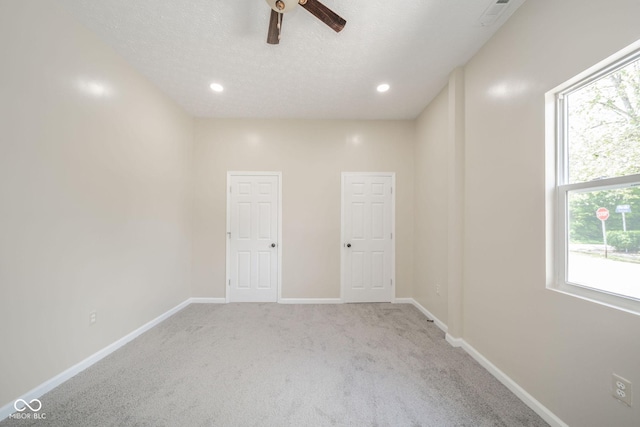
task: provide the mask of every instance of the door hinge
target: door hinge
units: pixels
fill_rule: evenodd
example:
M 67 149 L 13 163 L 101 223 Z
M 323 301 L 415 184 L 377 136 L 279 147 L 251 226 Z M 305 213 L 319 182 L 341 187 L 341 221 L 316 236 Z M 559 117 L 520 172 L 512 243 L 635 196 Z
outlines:
M 390 191 L 392 195 L 393 193 L 393 187 L 390 187 Z
M 229 187 L 230 193 L 232 193 L 232 186 Z
M 231 237 L 231 232 L 229 232 L 231 231 L 227 232 L 229 240 Z
M 393 285 L 393 279 L 390 279 L 390 283 L 392 287 Z
M 229 279 L 228 282 L 228 286 L 232 285 L 231 284 L 231 279 Z
M 390 233 L 390 238 L 393 239 L 393 233 Z

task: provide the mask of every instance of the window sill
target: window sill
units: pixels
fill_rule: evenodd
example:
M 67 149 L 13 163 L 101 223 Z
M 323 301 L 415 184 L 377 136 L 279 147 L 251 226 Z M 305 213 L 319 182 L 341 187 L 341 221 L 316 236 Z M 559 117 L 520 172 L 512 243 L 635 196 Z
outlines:
M 568 283 L 553 283 L 547 285 L 547 289 L 594 303 L 636 315 L 640 315 L 640 300 L 621 296 L 581 286 Z

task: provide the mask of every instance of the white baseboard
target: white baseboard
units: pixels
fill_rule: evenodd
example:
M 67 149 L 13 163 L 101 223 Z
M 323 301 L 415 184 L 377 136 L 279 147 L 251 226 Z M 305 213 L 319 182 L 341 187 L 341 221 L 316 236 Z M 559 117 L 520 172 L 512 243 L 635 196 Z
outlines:
M 465 341 L 461 338 L 456 338 L 451 335 L 447 333 L 446 332 L 445 339 L 452 347 L 462 347 L 464 342 Z
M 425 308 L 412 298 L 401 299 L 412 304 L 421 311 L 424 315 L 433 320 L 436 325 L 445 332 L 445 340 L 453 347 L 460 347 L 521 400 L 542 418 L 552 427 L 569 427 L 563 421 L 526 391 L 506 374 L 498 368 L 479 352 L 462 338 L 456 338 L 447 333 L 448 326 L 434 316 Z M 400 298 L 395 301 L 399 302 Z
M 448 329 L 447 325 L 435 316 L 428 310 L 419 303 L 413 298 L 397 298 L 395 303 L 410 303 L 423 313 L 427 318 L 433 320 L 435 325 L 439 327 L 446 334 Z
M 181 303 L 164 313 L 99 351 L 45 382 L 0 408 L 0 421 L 8 417 L 15 412 L 14 402 L 19 399 L 29 402 L 40 397 L 74 376 L 83 371 L 150 329 L 179 311 L 191 303 L 190 298 Z
M 192 297 L 187 300 L 188 304 L 196 303 L 201 304 L 222 304 L 226 303 L 226 299 L 224 298 L 219 298 L 199 297 Z
M 549 424 L 553 427 L 567 427 L 569 426 L 547 408 L 539 402 L 506 374 L 494 365 L 485 357 L 463 339 L 459 339 L 462 348 L 483 367 L 495 377 L 521 400 Z
M 341 304 L 344 302 L 339 298 L 280 298 L 279 303 L 282 304 Z

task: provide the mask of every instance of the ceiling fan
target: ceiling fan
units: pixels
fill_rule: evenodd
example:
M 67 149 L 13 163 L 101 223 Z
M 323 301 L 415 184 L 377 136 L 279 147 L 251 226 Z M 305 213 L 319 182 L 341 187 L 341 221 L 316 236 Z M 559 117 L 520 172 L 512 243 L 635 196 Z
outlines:
M 282 25 L 282 19 L 284 13 L 292 11 L 298 4 L 304 8 L 334 30 L 334 31 L 339 32 L 345 27 L 346 21 L 334 12 L 317 0 L 266 0 L 272 10 L 271 11 L 270 21 L 267 39 L 267 43 L 272 44 L 279 44 Z

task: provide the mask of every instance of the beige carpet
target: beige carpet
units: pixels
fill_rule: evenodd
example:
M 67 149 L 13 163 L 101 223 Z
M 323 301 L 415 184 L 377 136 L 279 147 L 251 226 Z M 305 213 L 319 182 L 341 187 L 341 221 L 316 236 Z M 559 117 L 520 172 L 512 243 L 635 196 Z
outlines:
M 0 426 L 26 425 L 43 426 L 344 426 L 547 426 L 545 422 L 511 393 L 461 349 L 452 348 L 444 339 L 443 333 L 411 305 L 370 304 L 322 305 L 235 304 L 218 305 L 193 304 L 41 398 L 46 421 L 5 419 Z

